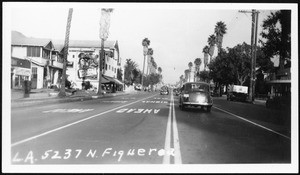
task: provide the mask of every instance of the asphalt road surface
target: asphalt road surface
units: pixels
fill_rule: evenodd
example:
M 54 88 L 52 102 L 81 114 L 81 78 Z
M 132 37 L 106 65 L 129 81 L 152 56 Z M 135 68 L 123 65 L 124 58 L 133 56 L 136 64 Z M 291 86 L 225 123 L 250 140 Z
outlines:
M 178 106 L 178 97 L 172 94 L 166 95 L 161 95 L 157 92 L 141 92 L 136 94 L 105 98 L 79 102 L 65 103 L 17 108 L 11 110 L 11 164 L 18 164 L 104 164 L 221 164 L 262 163 L 291 163 L 291 139 L 287 134 L 283 134 L 244 117 L 249 111 L 240 112 L 237 116 L 224 104 L 233 103 L 215 100 L 211 112 L 192 108 L 182 112 Z M 244 104 L 235 103 L 237 109 Z

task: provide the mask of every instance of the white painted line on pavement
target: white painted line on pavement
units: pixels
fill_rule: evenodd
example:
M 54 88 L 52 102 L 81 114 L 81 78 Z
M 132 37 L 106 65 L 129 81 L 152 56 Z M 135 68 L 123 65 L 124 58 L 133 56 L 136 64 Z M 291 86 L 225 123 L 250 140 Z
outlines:
M 98 114 L 82 119 L 71 123 L 57 128 L 43 133 L 35 136 L 31 137 L 28 138 L 11 144 L 11 147 L 13 147 L 21 144 L 32 140 L 49 134 L 54 132 L 71 126 L 85 121 L 102 115 L 113 111 L 133 104 L 144 100 L 150 98 L 151 98 L 157 95 L 158 94 L 154 94 L 154 95 L 144 98 L 140 100 L 135 101 L 125 105 L 120 106 L 115 108 Z
M 165 142 L 165 146 L 164 150 L 170 151 L 169 152 L 169 154 L 165 154 L 163 158 L 163 164 L 171 164 L 170 157 L 170 153 L 172 149 L 170 147 L 172 139 L 171 136 L 173 131 L 173 136 L 174 154 L 173 153 L 174 159 L 174 163 L 177 164 L 182 164 L 182 162 L 180 148 L 178 133 L 176 118 L 175 113 L 175 108 L 174 103 L 173 92 L 171 92 L 171 97 L 169 111 L 167 126 Z M 173 110 L 173 114 L 172 116 L 172 112 Z M 173 130 L 172 130 L 171 128 L 173 128 Z
M 177 164 L 182 164 L 181 154 L 180 149 L 180 145 L 179 141 L 178 130 L 177 125 L 175 112 L 174 99 L 173 92 L 171 92 L 172 103 L 173 111 L 173 138 L 175 153 L 175 158 L 174 163 Z
M 165 141 L 165 145 L 164 150 L 170 150 L 171 134 L 171 114 L 172 110 L 171 109 L 172 105 L 170 104 L 173 102 L 170 102 L 169 111 L 167 126 Z M 170 154 L 165 154 L 163 158 L 163 164 L 170 164 Z
M 291 140 L 291 138 L 287 136 L 273 130 L 268 128 L 256 123 L 251 121 L 239 116 L 229 112 L 220 108 L 213 106 L 215 108 L 226 113 L 236 117 L 240 119 L 250 123 L 254 125 L 269 131 L 279 135 L 283 137 Z

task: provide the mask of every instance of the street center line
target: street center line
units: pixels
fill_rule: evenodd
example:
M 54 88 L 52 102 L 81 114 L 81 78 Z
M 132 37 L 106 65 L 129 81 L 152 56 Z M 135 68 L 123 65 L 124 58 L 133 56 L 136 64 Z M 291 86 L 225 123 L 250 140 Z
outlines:
M 171 92 L 172 103 L 173 111 L 173 138 L 175 153 L 175 161 L 174 159 L 175 164 L 182 164 L 181 154 L 180 149 L 180 144 L 179 140 L 177 124 L 176 119 L 175 110 L 174 99 L 173 92 Z
M 256 123 L 251 121 L 239 116 L 229 112 L 220 108 L 213 106 L 215 108 L 226 113 L 236 117 L 240 119 L 250 123 L 254 125 L 269 131 L 279 135 L 286 138 L 291 140 L 291 138 L 287 136 L 273 130 L 268 128 Z
M 166 153 L 169 151 L 170 151 L 171 134 L 171 115 L 172 109 L 171 111 L 172 104 L 171 106 L 172 101 L 170 101 L 169 111 L 167 124 L 166 135 L 165 140 L 165 144 L 164 151 L 165 149 L 165 154 L 163 158 L 163 164 L 170 164 L 170 154 Z
M 150 96 L 134 102 L 121 106 L 109 110 L 92 116 L 76 121 L 57 128 L 43 133 L 38 135 L 33 136 L 23 140 L 16 142 L 12 144 L 11 143 L 11 147 L 13 147 L 21 144 L 32 140 L 43 136 L 47 135 L 56 131 L 58 131 L 71 126 L 85 121 L 102 115 L 116 110 L 120 108 L 122 108 L 133 104 L 144 100 L 150 98 L 151 98 L 157 95 L 157 94 Z

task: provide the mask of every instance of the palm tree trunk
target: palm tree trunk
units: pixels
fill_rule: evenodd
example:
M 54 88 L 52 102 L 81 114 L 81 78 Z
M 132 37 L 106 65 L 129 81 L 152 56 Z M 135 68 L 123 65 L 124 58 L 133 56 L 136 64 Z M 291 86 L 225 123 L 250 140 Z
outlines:
M 102 70 L 103 66 L 104 62 L 103 64 L 103 59 L 105 59 L 104 46 L 104 39 L 101 39 L 101 48 L 99 60 L 98 66 L 99 64 L 98 71 L 98 78 L 99 76 L 98 81 L 99 81 L 98 86 L 98 90 L 97 95 L 101 95 L 102 93 L 102 82 L 101 84 L 102 78 Z
M 141 82 L 143 88 L 144 85 L 144 81 L 143 83 L 144 79 L 144 73 L 145 65 L 146 55 L 144 55 L 144 59 L 143 68 L 143 72 L 141 78 Z
M 63 66 L 62 79 L 60 91 L 58 95 L 61 97 L 65 97 L 66 96 L 65 89 L 66 73 L 66 71 L 67 57 L 68 53 L 69 37 L 71 24 L 73 9 L 74 8 L 69 8 L 68 18 L 66 30 L 65 40 L 64 49 L 64 53 Z

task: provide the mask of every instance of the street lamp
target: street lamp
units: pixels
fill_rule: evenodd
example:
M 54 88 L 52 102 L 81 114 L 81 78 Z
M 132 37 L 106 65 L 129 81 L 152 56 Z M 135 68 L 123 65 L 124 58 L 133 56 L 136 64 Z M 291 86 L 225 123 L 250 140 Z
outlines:
M 107 8 L 109 9 L 101 9 L 100 27 L 100 33 L 101 45 L 100 58 L 98 64 L 98 82 L 99 80 L 98 86 L 98 90 L 97 94 L 100 95 L 102 94 L 101 82 L 102 78 L 102 68 L 105 62 L 104 44 L 104 41 L 107 40 L 109 34 L 110 20 L 110 13 L 114 11 L 113 10 L 112 8 Z

